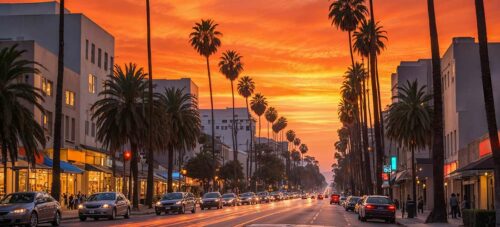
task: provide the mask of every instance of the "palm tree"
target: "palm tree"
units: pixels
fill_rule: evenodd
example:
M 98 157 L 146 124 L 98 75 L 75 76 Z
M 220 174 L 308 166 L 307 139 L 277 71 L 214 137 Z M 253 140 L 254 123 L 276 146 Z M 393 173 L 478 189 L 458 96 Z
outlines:
M 215 153 L 215 130 L 214 111 L 213 98 L 211 77 L 210 72 L 209 57 L 213 54 L 217 52 L 217 50 L 221 45 L 220 37 L 222 36 L 222 33 L 216 30 L 218 25 L 209 19 L 207 20 L 202 20 L 193 27 L 193 32 L 189 34 L 190 40 L 190 44 L 198 53 L 206 58 L 207 70 L 208 74 L 210 94 L 211 110 L 211 123 L 212 133 L 211 137 L 213 166 L 217 165 L 216 164 Z M 213 177 L 213 185 L 215 188 L 215 171 Z
M 491 74 L 488 49 L 487 30 L 485 15 L 484 4 L 483 0 L 475 0 L 476 13 L 478 33 L 479 51 L 481 66 L 483 90 L 486 114 L 491 148 L 495 167 L 494 172 L 495 182 L 500 182 L 500 144 L 498 134 L 498 129 L 496 121 L 494 96 L 493 95 L 493 88 L 491 78 Z M 498 227 L 500 224 L 500 190 L 496 189 L 495 194 L 496 221 Z M 500 184 L 496 183 L 497 188 Z
M 243 76 L 239 81 L 237 86 L 238 92 L 241 96 L 245 98 L 247 113 L 248 111 L 248 118 L 250 133 L 250 155 L 249 159 L 250 159 L 248 167 L 249 169 L 247 175 L 248 177 L 252 172 L 252 168 L 253 158 L 255 158 L 255 154 L 253 151 L 253 139 L 254 137 L 252 125 L 252 117 L 250 112 L 248 99 L 253 93 L 255 89 L 255 83 L 252 79 L 252 78 L 248 76 Z
M 433 167 L 434 206 L 426 221 L 427 222 L 447 222 L 447 216 L 445 199 L 444 180 L 444 163 L 443 122 L 443 104 L 442 95 L 441 72 L 441 68 L 438 37 L 435 13 L 433 0 L 427 0 L 429 21 L 432 61 L 433 87 L 433 131 L 432 135 L 433 141 L 432 151 Z
M 172 181 L 173 166 L 174 150 L 191 149 L 195 147 L 200 134 L 201 126 L 201 122 L 198 110 L 197 99 L 190 94 L 185 94 L 182 89 L 170 88 L 166 88 L 164 95 L 160 98 L 165 108 L 165 114 L 167 125 L 165 130 L 169 132 L 169 135 L 167 139 L 168 153 L 168 169 L 167 192 L 173 192 Z
M 294 148 L 294 149 L 300 145 L 301 143 L 301 142 L 300 138 L 296 137 L 293 142 Z
M 299 150 L 302 156 L 302 163 L 304 159 L 304 157 L 303 159 L 304 155 L 308 152 L 308 146 L 306 144 L 302 144 L 299 146 Z
M 276 120 L 272 127 L 273 130 L 276 135 L 276 141 L 279 145 L 279 147 L 277 147 L 277 151 L 280 151 L 275 153 L 277 153 L 277 154 L 283 150 L 282 143 L 283 137 L 282 133 L 283 131 L 287 126 L 288 122 L 286 118 L 284 117 L 280 117 L 280 118 Z
M 124 69 L 116 65 L 113 74 L 109 76 L 105 83 L 107 89 L 99 93 L 100 99 L 91 107 L 94 112 L 93 118 L 97 119 L 98 124 L 105 128 L 109 127 L 116 126 L 114 130 L 107 133 L 117 133 L 113 137 L 122 138 L 118 140 L 122 145 L 129 144 L 130 146 L 132 155 L 131 160 L 131 170 L 133 178 L 133 197 L 132 201 L 134 209 L 138 209 L 139 199 L 139 179 L 138 164 L 139 146 L 143 144 L 144 137 L 147 126 L 147 121 L 144 111 L 145 107 L 144 98 L 146 95 L 148 85 L 145 80 L 146 75 L 141 68 L 137 68 L 136 64 L 130 63 Z
M 0 140 L 4 179 L 4 194 L 7 194 L 7 161 L 9 156 L 13 166 L 17 158 L 19 141 L 24 148 L 26 157 L 30 164 L 35 164 L 35 157 L 38 153 L 38 146 L 45 147 L 45 142 L 44 131 L 37 121 L 35 121 L 32 111 L 25 104 L 34 105 L 37 110 L 44 111 L 40 103 L 43 99 L 40 90 L 27 83 L 19 82 L 24 80 L 25 75 L 36 74 L 40 71 L 32 66 L 34 65 L 44 67 L 35 62 L 21 59 L 22 55 L 27 52 L 17 50 L 17 44 L 9 48 L 7 47 L 0 50 L 0 104 L 2 111 L 0 111 Z
M 151 45 L 151 37 L 150 33 L 151 28 L 150 19 L 150 1 L 146 0 L 147 29 L 147 42 L 148 64 L 148 70 L 149 76 L 148 81 L 149 85 L 148 90 L 148 97 L 149 101 L 148 110 L 149 114 L 148 119 L 148 123 L 150 127 L 148 127 L 148 152 L 147 159 L 148 165 L 147 182 L 146 203 L 151 210 L 152 207 L 153 197 L 154 189 L 153 191 L 154 186 L 153 167 L 152 163 L 154 162 L 153 141 L 153 123 L 152 125 L 153 117 L 153 100 L 153 82 L 152 62 Z
M 289 145 L 292 145 L 296 137 L 296 134 L 294 130 L 288 130 L 286 133 L 286 137 L 287 141 L 291 144 Z M 289 148 L 290 150 L 290 147 Z
M 329 6 L 329 17 L 332 21 L 332 25 L 334 25 L 340 30 L 348 32 L 348 37 L 349 41 L 350 53 L 352 64 L 354 67 L 354 60 L 352 46 L 351 42 L 352 42 L 351 32 L 355 30 L 358 24 L 362 20 L 364 20 L 365 16 L 368 12 L 367 8 L 364 4 L 364 0 L 336 0 Z
M 267 134 L 268 140 L 268 145 L 270 141 L 270 125 L 273 125 L 276 120 L 278 116 L 277 110 L 273 107 L 269 107 L 265 113 L 265 117 L 268 123 L 268 136 Z M 274 133 L 273 136 L 274 138 Z
M 431 126 L 432 120 L 432 110 L 428 104 L 432 98 L 431 94 L 426 94 L 425 91 L 426 86 L 419 87 L 416 80 L 413 82 L 407 81 L 407 84 L 397 88 L 399 93 L 394 97 L 399 101 L 389 105 L 388 114 L 386 118 L 387 126 L 387 137 L 397 142 L 399 146 L 409 149 L 411 153 L 412 183 L 412 187 L 413 201 L 417 201 L 416 179 L 415 152 L 416 149 L 424 149 L 430 146 L 431 140 L 431 134 L 432 130 Z
M 62 131 L 62 106 L 63 92 L 64 70 L 64 30 L 65 0 L 60 0 L 59 13 L 59 33 L 58 64 L 57 76 L 56 89 L 56 94 L 54 128 L 53 151 L 53 164 L 52 169 L 53 179 L 51 187 L 51 195 L 56 201 L 60 201 L 60 197 L 61 183 L 60 175 L 61 171 L 60 166 L 60 155 Z
M 233 161 L 237 161 L 238 148 L 237 135 L 237 128 L 235 116 L 235 111 L 234 88 L 234 81 L 238 78 L 239 74 L 243 71 L 243 64 L 241 60 L 242 56 L 239 55 L 236 51 L 232 50 L 227 50 L 229 51 L 225 51 L 220 59 L 219 65 L 220 71 L 231 83 L 232 99 L 232 110 L 233 114 L 232 119 L 233 117 L 232 126 L 233 150 Z M 232 165 L 236 168 L 238 165 Z
M 258 144 L 260 144 L 261 130 L 261 117 L 266 111 L 268 105 L 267 100 L 261 93 L 257 93 L 252 99 L 250 104 L 252 109 L 258 117 L 259 119 L 259 123 Z
M 291 152 L 290 146 L 292 146 L 294 141 L 296 137 L 296 135 L 295 131 L 291 130 L 288 130 L 286 133 L 286 138 L 289 144 L 288 146 L 288 150 L 286 151 L 289 155 L 287 157 L 287 162 L 290 162 L 291 156 Z M 291 185 L 290 176 L 291 170 L 290 172 L 290 167 L 288 164 L 287 168 L 287 172 L 289 187 L 289 189 Z

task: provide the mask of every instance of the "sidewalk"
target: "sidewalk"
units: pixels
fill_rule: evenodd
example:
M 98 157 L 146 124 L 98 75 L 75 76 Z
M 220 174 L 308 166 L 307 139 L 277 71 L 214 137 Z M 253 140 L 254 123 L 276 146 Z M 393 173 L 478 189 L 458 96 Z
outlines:
M 398 225 L 412 227 L 428 226 L 443 227 L 452 227 L 463 226 L 463 223 L 461 218 L 457 219 L 453 219 L 449 217 L 448 218 L 448 223 L 438 223 L 426 224 L 425 221 L 430 212 L 430 210 L 425 210 L 423 214 L 421 213 L 418 214 L 417 217 L 413 218 L 402 218 L 401 211 L 397 209 L 396 216 L 396 222 Z
M 145 206 L 141 204 L 139 205 L 139 209 L 138 211 L 134 210 L 131 211 L 131 215 L 135 216 L 144 215 L 154 214 L 155 213 L 154 208 L 150 209 L 149 209 Z M 78 210 L 73 210 L 63 209 L 62 212 L 62 220 L 78 219 Z

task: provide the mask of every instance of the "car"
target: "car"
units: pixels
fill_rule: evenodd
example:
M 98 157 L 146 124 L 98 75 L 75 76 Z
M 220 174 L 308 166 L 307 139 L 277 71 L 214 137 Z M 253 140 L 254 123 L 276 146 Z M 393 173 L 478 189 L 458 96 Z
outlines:
M 78 214 L 80 221 L 84 221 L 89 217 L 97 220 L 100 218 L 107 218 L 111 220 L 115 219 L 118 216 L 122 216 L 127 219 L 130 218 L 131 204 L 129 200 L 121 193 L 117 192 L 102 192 L 98 193 L 95 193 L 89 196 L 86 201 L 78 206 Z
M 270 192 L 264 191 L 260 192 L 259 191 L 258 195 L 260 202 L 263 203 L 263 202 L 267 203 L 271 202 L 271 197 L 269 193 Z
M 346 204 L 349 200 L 351 197 L 352 196 L 347 196 L 345 200 L 345 201 L 342 202 L 342 207 L 344 207 L 345 209 Z
M 330 204 L 339 204 L 340 195 L 336 194 L 332 194 L 330 197 Z
M 361 198 L 362 197 L 356 196 L 349 196 L 345 203 L 344 207 L 346 211 L 355 211 L 355 207 L 358 202 Z
M 275 201 L 279 201 L 284 199 L 283 196 L 284 195 L 280 192 L 278 191 L 274 191 L 269 194 L 273 197 Z
M 256 204 L 259 202 L 259 198 L 257 197 L 255 193 L 251 192 L 247 192 L 239 195 L 240 199 L 240 202 L 242 205 L 245 204 L 251 205 Z
M 368 195 L 365 195 L 361 197 L 356 204 L 354 210 L 355 213 L 358 214 L 360 205 L 361 205 L 363 201 L 367 196 Z
M 391 223 L 395 223 L 396 208 L 394 204 L 391 199 L 386 196 L 367 196 L 360 205 L 358 215 L 358 219 L 363 222 L 369 219 L 381 219 L 387 222 Z
M 304 193 L 301 195 L 301 199 L 308 199 L 309 197 L 310 196 L 306 193 Z
M 214 207 L 217 209 L 222 209 L 223 207 L 222 195 L 218 192 L 208 192 L 203 195 L 200 205 L 201 210 L 208 209 Z
M 224 206 L 236 206 L 240 204 L 240 202 L 238 196 L 234 193 L 227 193 L 222 195 L 222 201 Z
M 311 195 L 311 199 L 316 199 L 316 196 L 313 192 Z
M 323 200 L 324 198 L 323 194 L 318 194 L 318 197 L 317 195 L 318 200 Z
M 187 192 L 175 192 L 169 193 L 164 194 L 158 202 L 157 201 L 154 208 L 156 215 L 161 215 L 162 212 L 165 212 L 167 214 L 171 212 L 175 212 L 178 214 L 182 214 L 189 210 L 192 214 L 196 212 L 196 200 L 195 196 L 191 193 Z
M 346 197 L 344 196 L 340 196 L 339 201 L 339 205 L 342 206 L 343 206 L 345 201 L 346 201 Z
M 45 192 L 19 192 L 13 193 L 7 195 L 0 200 L 0 226 L 11 225 L 17 225 L 36 226 L 41 223 L 50 223 L 54 226 L 59 226 L 61 221 L 61 206 L 57 201 Z

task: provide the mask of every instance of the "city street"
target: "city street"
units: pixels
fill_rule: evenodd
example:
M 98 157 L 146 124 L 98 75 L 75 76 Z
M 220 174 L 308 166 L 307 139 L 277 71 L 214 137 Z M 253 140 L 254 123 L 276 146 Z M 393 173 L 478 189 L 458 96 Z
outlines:
M 120 218 L 114 221 L 110 221 L 103 219 L 98 221 L 90 220 L 81 223 L 78 219 L 63 221 L 62 226 L 140 226 L 144 227 L 163 226 L 211 226 L 215 227 L 238 226 L 271 226 L 300 225 L 323 226 L 396 226 L 382 222 L 374 221 L 363 223 L 357 220 L 357 215 L 352 212 L 347 212 L 341 207 L 337 205 L 330 205 L 328 200 L 316 200 L 310 199 L 306 200 L 298 199 L 266 204 L 261 204 L 250 206 L 226 207 L 222 210 L 206 210 L 202 211 L 198 208 L 195 214 L 188 213 L 181 215 L 174 214 L 158 216 L 154 215 L 134 216 L 128 220 Z

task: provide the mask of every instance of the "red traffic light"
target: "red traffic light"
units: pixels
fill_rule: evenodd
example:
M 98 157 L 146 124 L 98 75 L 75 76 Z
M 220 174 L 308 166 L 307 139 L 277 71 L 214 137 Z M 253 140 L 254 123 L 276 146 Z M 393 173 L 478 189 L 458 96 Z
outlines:
M 124 159 L 127 161 L 131 159 L 131 152 L 129 151 L 125 151 L 124 154 Z

